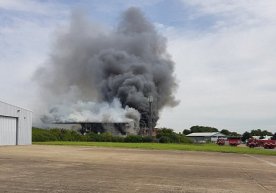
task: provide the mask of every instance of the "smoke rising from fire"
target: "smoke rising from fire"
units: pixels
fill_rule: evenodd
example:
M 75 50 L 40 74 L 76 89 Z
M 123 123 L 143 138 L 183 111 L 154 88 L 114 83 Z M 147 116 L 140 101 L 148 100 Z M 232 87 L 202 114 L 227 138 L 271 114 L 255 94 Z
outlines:
M 36 73 L 35 79 L 39 84 L 49 111 L 44 117 L 44 121 L 70 121 L 74 116 L 74 121 L 83 121 L 94 120 L 95 118 L 104 119 L 105 113 L 109 116 L 115 116 L 109 120 L 117 119 L 115 114 L 126 115 L 132 119 L 140 120 L 140 126 L 148 126 L 149 122 L 149 108 L 148 97 L 152 95 L 154 99 L 153 106 L 153 125 L 155 125 L 159 117 L 160 110 L 165 106 L 175 106 L 177 103 L 173 94 L 177 86 L 174 75 L 174 64 L 167 52 L 166 47 L 166 39 L 159 34 L 155 29 L 153 24 L 146 19 L 139 9 L 135 8 L 129 8 L 123 13 L 120 21 L 116 29 L 108 30 L 98 25 L 92 24 L 81 12 L 73 12 L 69 29 L 64 29 L 58 36 L 52 50 L 48 61 Z M 105 111 L 97 111 L 94 109 L 101 109 L 101 106 Z M 115 109 L 113 102 L 117 100 Z

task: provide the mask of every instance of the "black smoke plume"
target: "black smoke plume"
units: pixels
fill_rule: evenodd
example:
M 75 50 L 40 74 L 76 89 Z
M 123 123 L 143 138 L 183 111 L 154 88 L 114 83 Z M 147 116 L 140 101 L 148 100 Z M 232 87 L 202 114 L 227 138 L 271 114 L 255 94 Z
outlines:
M 49 109 L 45 120 L 63 121 L 77 120 L 80 116 L 87 115 L 84 119 L 92 119 L 94 115 L 100 112 L 101 104 L 114 104 L 114 100 L 119 100 L 119 109 L 127 109 L 127 113 L 122 113 L 130 119 L 137 119 L 137 114 L 133 113 L 135 110 L 139 112 L 140 126 L 145 128 L 149 123 L 149 108 L 148 97 L 153 95 L 153 125 L 155 126 L 159 117 L 160 110 L 165 106 L 175 106 L 177 102 L 174 97 L 174 92 L 177 86 L 174 74 L 174 64 L 166 50 L 166 39 L 157 32 L 153 24 L 146 19 L 139 9 L 135 8 L 129 8 L 124 12 L 118 25 L 115 30 L 108 30 L 98 25 L 92 24 L 82 13 L 78 12 L 73 13 L 71 22 L 69 28 L 59 32 L 48 61 L 37 72 L 35 78 L 38 82 L 41 88 L 42 93 Z M 104 109 L 108 112 L 114 105 L 109 107 Z M 85 113 L 81 112 L 84 105 L 85 107 Z M 79 112 L 76 116 L 73 111 Z M 113 116 L 114 112 L 108 116 Z M 88 107 L 84 104 L 88 103 Z M 98 105 L 90 105 L 94 103 Z

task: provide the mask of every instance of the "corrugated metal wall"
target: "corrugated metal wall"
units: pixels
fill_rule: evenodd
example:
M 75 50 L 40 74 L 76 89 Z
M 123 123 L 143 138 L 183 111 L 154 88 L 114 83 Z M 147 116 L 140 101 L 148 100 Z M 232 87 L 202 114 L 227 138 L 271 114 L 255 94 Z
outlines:
M 32 112 L 29 110 L 15 106 L 5 103 L 0 101 L 0 116 L 5 117 L 16 118 L 17 120 L 17 139 L 18 145 L 27 145 L 32 143 Z M 4 124 L 0 124 L 0 130 L 6 130 L 4 129 L 5 125 Z M 1 135 L 7 135 L 8 138 L 9 136 L 10 135 L 14 135 L 7 132 L 5 133 L 1 133 Z M 4 144 L 1 144 L 1 140 L 0 142 L 0 146 Z
M 5 145 L 16 145 L 17 141 L 17 133 L 16 135 L 17 129 L 17 118 L 5 117 L 1 117 L 0 115 L 0 144 Z

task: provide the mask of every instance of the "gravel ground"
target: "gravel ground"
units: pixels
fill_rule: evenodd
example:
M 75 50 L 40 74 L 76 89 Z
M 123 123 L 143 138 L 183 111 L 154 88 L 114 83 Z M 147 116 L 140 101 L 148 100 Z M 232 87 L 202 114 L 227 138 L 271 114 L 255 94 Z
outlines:
M 95 192 L 104 193 L 111 193 L 115 192 L 126 193 L 136 192 L 167 193 L 255 193 L 269 192 L 272 193 L 276 192 L 276 156 L 245 155 L 226 153 L 170 151 L 107 148 L 33 145 L 31 146 L 12 146 L 0 147 L 0 192 L 11 192 L 13 193 L 30 192 L 73 193 Z

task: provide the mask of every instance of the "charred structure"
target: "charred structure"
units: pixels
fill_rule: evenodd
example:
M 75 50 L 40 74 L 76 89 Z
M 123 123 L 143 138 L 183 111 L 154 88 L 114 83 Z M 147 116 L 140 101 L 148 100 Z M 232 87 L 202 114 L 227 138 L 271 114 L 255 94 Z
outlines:
M 138 134 L 135 132 L 134 126 L 133 124 L 126 122 L 105 123 L 99 122 L 89 122 L 85 123 L 81 123 L 81 128 L 82 126 L 81 133 L 84 134 L 90 132 L 99 133 L 103 133 L 107 132 L 112 134 L 115 135 L 121 135 Z
M 122 136 L 129 135 L 134 135 L 139 134 L 139 130 L 134 123 L 135 122 L 68 122 L 60 123 L 59 122 L 52 124 L 51 127 L 66 129 L 71 129 L 79 131 L 80 133 L 84 135 L 91 132 L 96 133 L 110 133 L 115 136 L 122 135 Z

